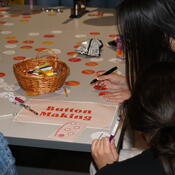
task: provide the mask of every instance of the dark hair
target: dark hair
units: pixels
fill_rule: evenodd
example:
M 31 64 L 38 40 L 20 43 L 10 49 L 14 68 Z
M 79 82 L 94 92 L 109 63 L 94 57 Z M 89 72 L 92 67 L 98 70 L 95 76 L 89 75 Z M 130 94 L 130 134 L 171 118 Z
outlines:
M 175 63 L 166 62 L 162 62 L 153 65 L 144 72 L 139 77 L 136 81 L 131 98 L 124 102 L 120 112 L 122 112 L 126 117 L 131 125 L 132 128 L 136 130 L 141 131 L 148 135 L 152 137 L 151 143 L 150 143 L 153 149 L 161 160 L 163 164 L 165 170 L 168 175 L 174 175 L 175 171 Z
M 175 53 L 171 50 L 170 41 L 171 39 L 175 39 L 175 1 L 173 0 L 124 0 L 121 4 L 117 9 L 117 20 L 119 33 L 122 37 L 123 42 L 124 46 L 124 50 L 126 57 L 126 75 L 128 83 L 129 89 L 132 91 L 136 79 L 139 74 L 152 64 L 162 61 L 175 61 L 174 58 L 172 59 L 172 55 L 175 55 Z

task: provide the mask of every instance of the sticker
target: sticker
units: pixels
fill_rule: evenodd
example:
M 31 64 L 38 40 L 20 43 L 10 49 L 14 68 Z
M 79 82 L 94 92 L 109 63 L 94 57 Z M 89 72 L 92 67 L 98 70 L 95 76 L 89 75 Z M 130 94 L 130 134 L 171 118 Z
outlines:
M 90 69 L 86 70 L 83 70 L 82 73 L 85 74 L 89 75 L 90 74 L 94 74 L 96 72 L 93 70 L 88 70 Z
M 60 30 L 54 30 L 52 31 L 51 32 L 51 33 L 56 34 L 62 34 L 64 32 Z
M 14 36 L 8 36 L 6 37 L 5 38 L 5 39 L 10 40 L 16 39 L 16 37 Z
M 26 49 L 26 50 L 34 48 L 31 46 L 25 45 L 20 47 L 22 49 Z
M 47 34 L 42 37 L 48 38 L 51 38 L 56 37 L 52 34 Z
M 65 85 L 70 86 L 76 86 L 80 85 L 80 82 L 76 81 L 69 81 L 65 82 Z
M 39 36 L 41 34 L 38 32 L 32 32 L 27 35 L 31 36 Z
M 74 36 L 77 38 L 84 38 L 88 36 L 85 34 L 78 34 Z
M 24 41 L 23 42 L 23 43 L 28 44 L 33 44 L 35 42 L 32 40 L 26 40 Z
M 79 62 L 83 59 L 79 58 L 71 58 L 69 59 L 68 60 L 68 61 L 73 62 Z
M 6 34 L 11 34 L 13 32 L 11 31 L 1 31 L 0 33 L 5 35 Z
M 108 94 L 112 94 L 112 92 L 106 91 L 102 92 L 101 92 L 97 95 L 102 96 Z
M 39 52 L 46 50 L 48 48 L 36 48 L 35 50 Z
M 93 35 L 100 35 L 100 32 L 91 32 L 88 34 Z
M 88 62 L 84 64 L 87 66 L 97 66 L 99 64 L 95 62 Z
M 15 50 L 5 50 L 7 51 L 3 51 L 2 53 L 8 55 L 14 55 L 16 53 Z
M 57 54 L 61 54 L 61 50 L 59 49 L 51 49 Z
M 13 23 L 8 22 L 3 25 L 5 26 L 13 26 L 15 24 Z
M 2 72 L 0 72 L 0 77 L 4 77 L 6 74 Z
M 17 56 L 12 58 L 14 59 L 12 60 L 23 60 L 27 58 L 23 56 Z
M 3 47 L 11 49 L 13 48 L 16 48 L 18 46 L 15 44 L 8 44 Z
M 42 44 L 49 45 L 51 45 L 55 43 L 51 41 L 50 41 L 43 41 Z
M 119 36 L 118 34 L 111 34 L 109 35 L 108 36 L 108 37 L 113 38 L 115 38 Z
M 18 43 L 20 42 L 17 40 L 7 40 L 7 43 L 13 44 Z
M 72 56 L 76 56 L 80 53 L 75 52 L 71 51 L 73 52 L 67 52 L 67 55 Z

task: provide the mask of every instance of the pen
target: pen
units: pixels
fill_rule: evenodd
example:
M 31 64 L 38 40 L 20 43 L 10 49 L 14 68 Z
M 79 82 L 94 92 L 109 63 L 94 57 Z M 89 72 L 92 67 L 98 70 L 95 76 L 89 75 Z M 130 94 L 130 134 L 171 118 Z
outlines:
M 38 112 L 37 112 L 31 108 L 31 107 L 22 103 L 20 103 L 20 106 L 24 107 L 27 111 L 28 110 L 36 115 L 38 115 Z
M 117 119 L 116 122 L 111 132 L 111 134 L 109 138 L 110 143 L 113 138 L 114 138 L 115 134 L 116 133 L 118 128 L 119 122 Z
M 105 75 L 107 75 L 113 72 L 118 68 L 116 66 L 114 67 L 100 75 L 100 76 Z M 91 84 L 95 83 L 99 80 L 96 79 L 93 79 L 90 83 Z

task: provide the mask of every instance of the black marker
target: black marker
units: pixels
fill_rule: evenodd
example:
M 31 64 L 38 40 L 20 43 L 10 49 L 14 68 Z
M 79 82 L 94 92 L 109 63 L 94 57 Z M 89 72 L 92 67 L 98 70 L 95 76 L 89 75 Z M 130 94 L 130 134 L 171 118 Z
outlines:
M 111 74 L 113 72 L 118 68 L 116 66 L 114 67 L 100 75 L 100 76 L 105 75 Z M 99 80 L 96 79 L 93 79 L 90 83 L 91 84 L 95 83 Z

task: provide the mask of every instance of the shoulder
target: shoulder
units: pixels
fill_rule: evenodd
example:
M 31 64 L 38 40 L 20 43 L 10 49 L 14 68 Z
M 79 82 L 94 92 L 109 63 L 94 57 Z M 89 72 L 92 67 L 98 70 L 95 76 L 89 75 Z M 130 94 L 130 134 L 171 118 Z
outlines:
M 149 174 L 150 175 L 156 175 L 154 174 L 164 175 L 163 167 L 162 167 L 160 162 L 156 157 L 155 158 L 151 149 L 149 149 L 138 155 L 132 158 L 128 159 L 124 161 L 114 163 L 110 165 L 108 165 L 101 169 L 99 171 L 96 175 L 108 175 L 106 174 L 115 175 L 113 174 L 128 175 L 132 174 L 137 175 L 141 175 L 139 174 L 145 175 Z

